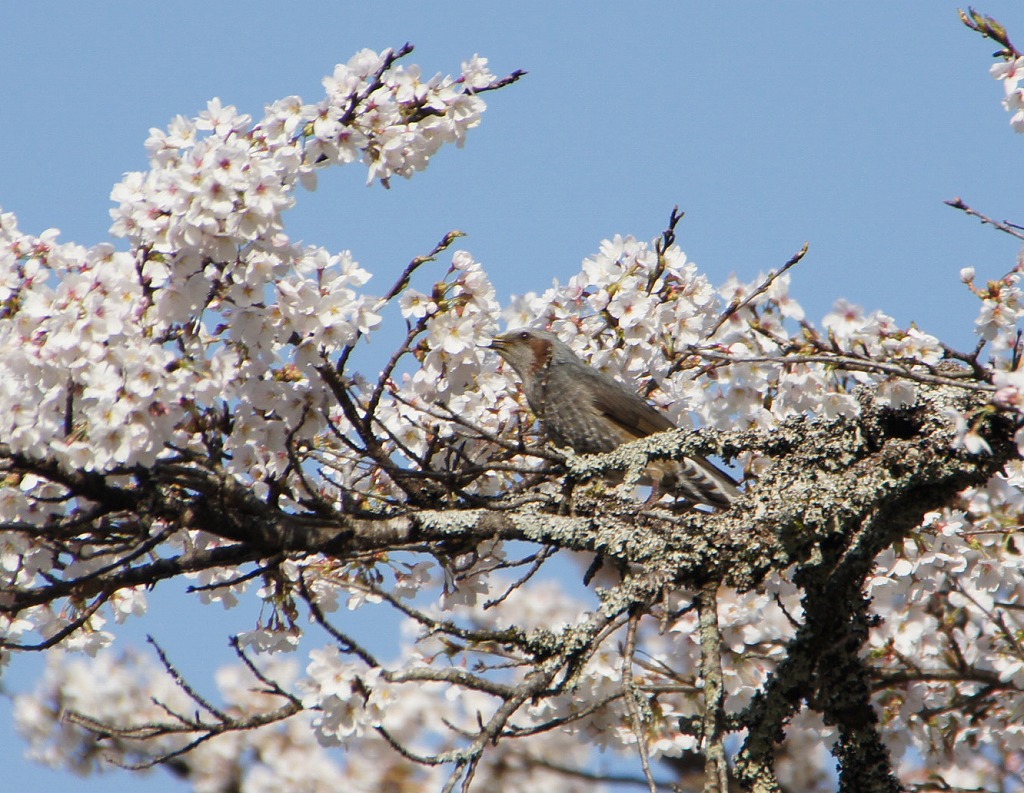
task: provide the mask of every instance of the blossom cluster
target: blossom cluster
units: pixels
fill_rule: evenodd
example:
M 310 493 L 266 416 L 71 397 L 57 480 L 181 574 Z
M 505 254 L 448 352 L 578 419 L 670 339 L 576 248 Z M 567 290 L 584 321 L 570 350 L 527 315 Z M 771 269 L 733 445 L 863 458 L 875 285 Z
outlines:
M 282 212 L 294 203 L 294 187 L 325 161 L 365 160 L 374 179 L 421 170 L 443 143 L 463 141 L 467 130 L 477 124 L 484 104 L 474 91 L 492 80 L 482 59 L 472 60 L 461 77 L 422 80 L 416 67 L 391 66 L 391 53 L 363 51 L 324 81 L 329 93 L 318 105 L 304 105 L 295 97 L 273 104 L 259 123 L 214 99 L 197 119 L 175 118 L 167 132 L 153 130 L 149 142 L 151 170 L 128 175 L 114 190 L 113 233 L 131 243 L 132 252 L 121 252 L 106 244 L 90 248 L 58 243 L 56 229 L 36 237 L 20 233 L 12 214 L 0 218 L 0 300 L 4 306 L 3 343 L 18 354 L 3 363 L 3 381 L 10 383 L 2 408 L 4 438 L 17 450 L 47 451 L 79 469 L 105 471 L 120 465 L 150 464 L 169 442 L 190 443 L 181 433 L 189 415 L 219 400 L 240 400 L 252 411 L 300 412 L 317 390 L 303 379 L 325 350 L 335 351 L 378 325 L 377 300 L 359 290 L 369 277 L 348 255 L 292 245 L 283 231 Z
M 87 729 L 70 724 L 76 713 L 124 724 L 140 719 L 153 724 L 175 722 L 174 714 L 190 719 L 202 713 L 168 673 L 146 656 L 131 652 L 118 655 L 109 652 L 89 661 L 59 653 L 50 657 L 36 697 L 19 697 L 15 706 L 15 722 L 28 743 L 30 758 L 53 767 L 66 767 L 82 775 L 105 771 L 107 758 L 116 757 L 125 762 L 144 763 L 156 753 L 170 753 L 184 748 L 191 740 L 187 733 L 166 734 L 151 742 L 126 737 L 113 739 L 100 751 Z M 316 743 L 307 714 L 300 714 L 274 727 L 224 735 L 217 741 L 202 744 L 187 754 L 188 775 L 195 791 L 238 789 L 263 793 L 281 789 L 282 785 L 315 793 L 337 790 L 337 780 L 344 777 L 344 769 Z M 281 706 L 281 699 L 263 691 L 262 684 L 247 667 L 240 665 L 224 667 L 217 671 L 216 681 L 223 711 L 235 718 L 246 718 Z M 260 675 L 286 686 L 297 677 L 296 664 L 269 658 L 260 665 Z M 368 785 L 353 790 L 379 790 Z
M 461 747 L 461 735 L 492 715 L 501 702 L 485 692 L 429 679 L 433 658 L 451 651 L 442 638 L 409 619 L 395 632 L 410 637 L 392 664 L 373 668 L 334 645 L 310 649 L 305 670 L 271 655 L 260 660 L 260 681 L 242 664 L 217 670 L 218 706 L 237 720 L 281 707 L 284 698 L 268 693 L 267 679 L 300 699 L 306 709 L 287 720 L 242 733 L 227 733 L 182 757 L 191 786 L 198 791 L 223 789 L 231 783 L 245 790 L 272 790 L 289 783 L 314 791 L 345 788 L 370 793 L 393 781 L 396 790 L 440 789 L 448 772 L 443 766 L 412 767 L 390 744 L 396 742 L 415 754 Z M 85 774 L 102 769 L 104 756 L 136 763 L 181 748 L 187 735 L 165 735 L 156 741 L 114 740 L 99 755 L 89 751 L 94 739 L 86 729 L 70 725 L 66 714 L 87 714 L 112 724 L 163 724 L 171 713 L 192 715 L 197 705 L 147 655 L 105 653 L 90 661 L 71 654 L 54 654 L 36 692 L 16 698 L 16 722 L 35 760 Z M 629 755 L 636 752 L 637 735 L 624 702 L 616 697 L 622 683 L 621 629 L 602 643 L 579 675 L 579 687 L 558 697 L 541 699 L 525 708 L 516 719 L 522 729 L 568 718 L 572 727 L 497 743 L 480 764 L 475 782 L 488 789 L 527 790 L 544 783 L 567 791 L 593 790 L 593 783 L 556 771 L 588 765 L 593 747 L 578 736 L 587 735 L 603 749 Z M 700 713 L 699 650 L 692 611 L 664 631 L 644 629 L 645 664 L 634 671 L 635 684 L 649 691 L 651 719 L 644 731 L 653 758 L 680 757 L 698 747 L 694 736 L 679 730 L 678 721 Z M 728 649 L 726 679 L 734 703 L 747 702 L 781 653 L 783 640 L 793 633 L 789 617 L 800 613 L 794 586 L 779 579 L 767 593 L 741 596 L 726 593 L 720 607 Z M 515 589 L 494 615 L 480 603 L 458 609 L 435 606 L 430 612 L 439 618 L 457 617 L 476 624 L 527 630 L 558 629 L 581 623 L 592 611 L 567 594 L 560 582 L 547 578 L 530 589 Z M 827 755 L 821 744 L 828 731 L 803 715 L 793 725 L 793 738 L 779 759 L 781 780 L 810 791 L 827 781 Z M 491 576 L 483 593 L 493 599 L 511 584 Z M 474 651 L 481 662 L 489 657 L 485 647 Z M 609 703 L 584 716 L 594 702 Z M 806 763 L 813 756 L 821 765 Z
M 1016 607 L 1024 598 L 1022 540 L 1019 517 L 1024 509 L 1024 468 L 1018 460 L 982 488 L 968 493 L 964 508 L 930 513 L 914 537 L 880 555 L 868 591 L 877 613 L 902 615 L 882 622 L 870 635 L 871 656 L 881 678 L 905 679 L 909 684 L 882 688 L 877 698 L 889 745 L 901 762 L 906 781 L 941 778 L 954 787 L 984 789 L 996 784 L 1003 774 L 1024 761 L 1024 734 L 1018 717 L 1024 705 L 1024 659 L 1017 638 L 1024 629 Z M 956 704 L 966 697 L 983 695 L 989 686 L 998 689 L 999 706 L 964 712 Z M 978 752 L 979 744 L 992 751 Z
M 993 352 L 993 383 L 997 389 L 992 403 L 998 408 L 1016 415 L 1020 428 L 1016 434 L 1016 442 L 1019 450 L 1024 454 L 1024 371 L 1019 367 L 1020 351 L 1019 327 L 1024 319 L 1024 294 L 1019 285 L 1024 264 L 1019 260 L 1015 267 L 1002 277 L 987 281 L 984 287 L 977 285 L 974 267 L 961 270 L 961 279 L 980 301 L 979 315 L 975 323 L 977 333 Z M 984 453 L 990 451 L 987 444 L 977 433 L 975 416 L 959 417 L 959 436 L 964 446 L 973 452 Z
M 273 103 L 258 122 L 215 99 L 196 118 L 175 118 L 167 130 L 151 130 L 149 171 L 129 174 L 113 189 L 112 233 L 130 243 L 128 252 L 105 243 L 89 248 L 61 241 L 55 228 L 34 236 L 20 231 L 12 213 L 0 214 L 0 344 L 11 352 L 0 361 L 0 430 L 9 452 L 87 472 L 127 472 L 175 454 L 208 456 L 216 426 L 228 430 L 215 440 L 228 472 L 262 495 L 287 466 L 286 438 L 310 439 L 324 427 L 327 390 L 315 367 L 380 324 L 380 299 L 362 290 L 370 276 L 347 253 L 294 245 L 283 231 L 282 213 L 293 204 L 296 185 L 314 186 L 318 166 L 362 160 L 373 179 L 412 175 L 445 143 L 461 144 L 485 107 L 477 91 L 493 82 L 484 59 L 473 57 L 458 77 L 422 78 L 419 69 L 396 64 L 398 53 L 362 51 L 324 80 L 326 96 L 314 105 L 292 97 Z M 88 505 L 61 503 L 63 489 L 41 477 L 23 476 L 0 481 L 0 516 L 5 522 L 41 525 L 56 514 Z M 0 535 L 0 583 L 28 585 L 57 563 L 53 552 L 13 532 Z M 51 610 L 45 604 L 31 616 L 35 628 L 47 638 L 74 624 L 78 609 Z M 87 575 L 107 562 L 87 544 L 65 575 Z M 110 641 L 97 612 L 82 622 L 90 649 Z M 24 619 L 5 626 L 11 632 L 27 630 Z M 181 544 L 208 543 L 211 538 L 182 537 Z

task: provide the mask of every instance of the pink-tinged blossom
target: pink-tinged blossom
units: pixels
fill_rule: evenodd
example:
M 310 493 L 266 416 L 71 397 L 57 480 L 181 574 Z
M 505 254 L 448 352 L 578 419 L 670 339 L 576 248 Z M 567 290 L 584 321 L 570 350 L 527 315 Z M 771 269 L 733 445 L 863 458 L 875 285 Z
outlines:
M 976 323 L 977 331 L 984 340 L 991 342 L 996 349 L 1011 348 L 1015 342 L 1016 329 L 1024 314 L 1024 295 L 1019 287 L 1019 275 L 1012 273 L 999 280 L 988 282 L 986 288 L 974 291 L 982 301 Z
M 1024 58 L 1018 57 L 991 66 L 990 72 L 994 78 L 1003 81 L 1005 96 L 1003 102 L 1004 108 L 1013 114 L 1010 122 L 1016 133 L 1024 132 L 1024 99 L 1019 84 L 1024 76 Z
M 316 707 L 319 711 L 312 723 L 317 736 L 323 745 L 337 745 L 349 738 L 356 738 L 379 717 L 375 711 L 367 709 L 365 691 L 371 690 L 380 670 L 368 670 L 340 653 L 334 645 L 310 651 L 310 663 L 306 669 L 307 677 L 299 682 L 300 687 L 304 692 L 303 702 L 308 707 Z
M 877 387 L 875 399 L 895 409 L 911 406 L 915 403 L 917 390 L 913 383 L 902 379 L 893 377 L 880 382 Z
M 495 80 L 495 75 L 488 69 L 488 59 L 475 54 L 470 60 L 462 63 L 462 81 L 469 89 L 480 89 L 492 84 Z
M 864 329 L 865 319 L 862 308 L 842 299 L 836 301 L 833 311 L 825 316 L 821 325 L 841 338 L 849 337 Z
M 997 389 L 992 401 L 1002 408 L 1024 413 L 1024 369 L 1018 369 L 1012 372 L 1004 371 L 998 371 L 994 374 L 993 383 Z
M 973 454 L 991 454 L 991 447 L 978 432 L 975 423 L 971 418 L 956 411 L 949 411 L 947 415 L 954 424 L 956 431 L 956 438 L 954 444 L 955 448 L 963 448 Z

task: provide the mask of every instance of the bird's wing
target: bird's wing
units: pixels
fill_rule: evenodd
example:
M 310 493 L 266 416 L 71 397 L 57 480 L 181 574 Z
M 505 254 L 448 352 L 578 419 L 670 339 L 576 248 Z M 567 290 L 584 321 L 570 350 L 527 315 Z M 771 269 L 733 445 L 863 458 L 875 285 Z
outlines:
M 610 382 L 589 369 L 581 376 L 595 379 L 595 387 L 588 389 L 593 395 L 593 408 L 623 433 L 625 440 L 636 439 L 675 428 L 674 424 L 663 414 L 636 394 L 615 381 Z M 740 495 L 736 482 L 730 475 L 702 457 L 692 456 L 677 461 L 666 467 L 662 465 L 662 475 L 666 476 L 672 489 L 690 500 L 724 510 Z
M 639 396 L 617 382 L 600 377 L 590 370 L 584 370 L 589 377 L 594 377 L 597 387 L 590 389 L 593 396 L 594 408 L 629 436 L 634 439 L 671 429 L 675 429 L 675 425 L 662 413 L 646 402 Z

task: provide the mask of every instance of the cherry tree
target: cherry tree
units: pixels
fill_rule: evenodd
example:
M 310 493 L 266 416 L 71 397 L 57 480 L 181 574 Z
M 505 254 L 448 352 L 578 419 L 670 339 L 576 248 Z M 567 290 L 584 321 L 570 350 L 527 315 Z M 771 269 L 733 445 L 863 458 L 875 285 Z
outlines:
M 315 104 L 287 96 L 255 121 L 214 99 L 197 118 L 179 117 L 146 141 L 151 167 L 115 185 L 112 233 L 124 244 L 84 246 L 20 232 L 13 215 L 0 215 L 0 663 L 17 653 L 46 653 L 47 669 L 35 692 L 17 699 L 16 721 L 36 759 L 83 774 L 111 767 L 170 767 L 197 791 L 591 790 L 595 785 L 691 790 L 1019 790 L 1024 763 L 1024 506 L 1021 264 L 1000 273 L 961 272 L 965 299 L 978 302 L 977 345 L 958 351 L 925 331 L 842 301 L 815 325 L 790 293 L 791 277 L 807 248 L 752 282 L 710 283 L 677 245 L 678 210 L 656 240 L 606 239 L 569 281 L 501 305 L 484 269 L 452 231 L 382 287 L 347 253 L 297 245 L 285 234 L 284 213 L 325 167 L 362 164 L 371 182 L 415 175 L 444 144 L 461 145 L 485 109 L 484 97 L 522 76 L 498 77 L 476 56 L 454 77 L 424 77 L 405 48 L 357 54 L 324 79 L 325 96 Z M 594 366 L 635 385 L 681 428 L 592 457 L 547 444 L 511 373 L 485 343 L 505 325 L 550 328 Z M 146 650 L 121 650 L 115 625 L 145 618 L 149 590 L 187 578 L 193 598 L 234 609 L 236 664 L 217 671 L 215 692 L 184 676 L 157 639 Z M 725 512 L 643 497 L 634 484 L 650 459 L 713 454 L 743 476 L 743 496 Z M 970 11 L 964 23 L 1001 46 L 994 69 L 1017 132 L 1024 131 L 1024 59 L 996 21 Z M 373 605 L 393 610 L 398 627 L 387 653 L 351 628 L 345 614 Z M 1019 238 L 1024 234 L 954 199 L 950 205 Z M 389 355 L 365 348 L 370 337 L 394 343 Z

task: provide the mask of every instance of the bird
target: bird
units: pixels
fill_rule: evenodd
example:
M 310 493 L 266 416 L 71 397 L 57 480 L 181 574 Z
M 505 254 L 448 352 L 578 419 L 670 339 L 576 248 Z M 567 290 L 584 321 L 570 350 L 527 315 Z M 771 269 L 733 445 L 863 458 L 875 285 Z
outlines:
M 587 363 L 552 332 L 527 328 L 511 331 L 493 338 L 489 345 L 510 365 L 520 378 L 529 405 L 542 424 L 550 442 L 559 447 L 569 447 L 578 454 L 597 454 L 609 452 L 624 443 L 677 427 L 673 422 L 631 389 Z M 691 456 L 678 460 L 653 460 L 646 469 L 646 484 L 653 484 L 652 498 L 664 491 L 719 510 L 726 510 L 740 494 L 736 480 L 701 456 Z

